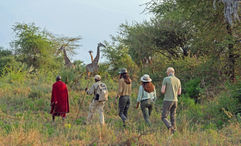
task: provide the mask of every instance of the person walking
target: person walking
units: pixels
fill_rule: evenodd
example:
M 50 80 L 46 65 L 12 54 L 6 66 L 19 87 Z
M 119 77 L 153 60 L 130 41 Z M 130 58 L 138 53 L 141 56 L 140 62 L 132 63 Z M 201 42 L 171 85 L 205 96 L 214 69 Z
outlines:
M 51 105 L 51 109 L 50 114 L 52 114 L 52 119 L 54 123 L 55 119 L 55 116 L 61 116 L 63 120 L 65 119 L 66 115 L 66 113 L 69 113 L 69 105 L 68 92 L 67 87 L 65 83 L 61 81 L 61 76 L 57 76 L 56 78 L 56 82 L 53 84 L 52 88 Z
M 91 95 L 93 94 L 94 96 L 89 106 L 89 110 L 87 120 L 85 123 L 85 124 L 89 124 L 92 119 L 94 114 L 96 110 L 99 112 L 99 119 L 100 123 L 102 126 L 105 125 L 104 116 L 104 109 L 105 101 L 108 99 L 102 99 L 102 92 L 101 94 L 100 90 L 104 92 L 105 95 L 103 96 L 108 96 L 107 86 L 103 83 L 101 81 L 101 76 L 99 75 L 95 75 L 94 80 L 95 78 L 95 82 L 90 89 L 86 88 L 85 90 L 87 93 L 87 94 Z
M 126 125 L 126 121 L 128 116 L 128 111 L 130 104 L 131 87 L 132 83 L 131 85 L 132 82 L 129 76 L 126 68 L 122 68 L 119 73 L 120 75 L 119 79 L 119 83 L 117 97 L 116 96 L 117 100 L 119 97 L 119 115 L 123 122 L 123 127 L 127 126 Z
M 164 95 L 163 107 L 162 116 L 162 120 L 168 129 L 172 134 L 176 131 L 176 112 L 178 99 L 178 95 L 181 95 L 181 84 L 180 80 L 176 77 L 175 76 L 175 71 L 173 67 L 168 67 L 166 72 L 168 76 L 163 79 L 161 91 Z M 170 118 L 171 122 L 169 121 L 168 121 L 167 117 L 170 112 Z
M 136 108 L 139 108 L 140 103 L 141 104 L 141 108 L 145 121 L 148 126 L 151 126 L 151 123 L 149 119 L 150 116 L 153 108 L 153 104 L 156 99 L 156 92 L 155 87 L 152 83 L 152 80 L 148 74 L 146 74 L 141 77 L 141 79 L 142 85 L 140 85 L 138 95 Z

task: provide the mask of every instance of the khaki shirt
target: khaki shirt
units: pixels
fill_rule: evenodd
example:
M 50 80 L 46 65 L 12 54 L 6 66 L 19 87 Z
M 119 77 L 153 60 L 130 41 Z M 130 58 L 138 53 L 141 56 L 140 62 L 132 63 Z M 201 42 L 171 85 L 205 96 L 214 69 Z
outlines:
M 101 84 L 101 81 L 97 81 L 99 82 L 94 83 L 90 89 L 88 91 L 87 89 L 87 94 L 91 95 L 92 94 L 96 95 L 97 91 L 97 86 L 98 88 L 99 84 Z
M 121 96 L 130 96 L 131 94 L 131 82 L 130 84 L 126 84 L 123 78 L 122 77 L 119 81 L 118 94 L 116 95 Z
M 179 79 L 173 75 L 171 75 L 169 76 L 164 78 L 162 85 L 165 85 L 166 87 L 164 97 L 164 101 L 178 101 L 177 95 L 178 97 L 178 91 L 180 87 L 181 89 L 181 83 Z

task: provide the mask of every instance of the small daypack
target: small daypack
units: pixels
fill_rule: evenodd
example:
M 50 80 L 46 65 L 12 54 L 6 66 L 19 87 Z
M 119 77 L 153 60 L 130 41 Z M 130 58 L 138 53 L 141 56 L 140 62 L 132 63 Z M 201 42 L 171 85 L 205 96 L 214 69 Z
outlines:
M 108 92 L 107 87 L 104 83 L 100 83 L 97 88 L 97 95 L 99 95 L 99 100 L 97 101 L 107 101 L 108 99 Z

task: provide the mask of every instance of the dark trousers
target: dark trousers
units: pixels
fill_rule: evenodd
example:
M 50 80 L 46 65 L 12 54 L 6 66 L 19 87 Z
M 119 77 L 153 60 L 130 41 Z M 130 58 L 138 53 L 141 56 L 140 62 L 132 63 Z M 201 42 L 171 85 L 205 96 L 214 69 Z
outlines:
M 127 118 L 127 114 L 130 103 L 130 99 L 129 96 L 121 96 L 119 99 L 119 115 L 124 123 Z
M 141 108 L 143 115 L 143 116 L 145 120 L 145 121 L 148 125 L 149 127 L 151 124 L 151 123 L 149 119 L 150 116 L 152 111 L 153 105 L 153 101 L 150 99 L 146 99 L 148 100 L 141 101 Z
M 168 129 L 172 127 L 172 128 L 176 129 L 176 113 L 177 105 L 177 101 L 164 101 L 163 104 L 162 119 L 162 120 Z M 171 122 L 168 121 L 167 117 L 170 112 L 170 118 Z

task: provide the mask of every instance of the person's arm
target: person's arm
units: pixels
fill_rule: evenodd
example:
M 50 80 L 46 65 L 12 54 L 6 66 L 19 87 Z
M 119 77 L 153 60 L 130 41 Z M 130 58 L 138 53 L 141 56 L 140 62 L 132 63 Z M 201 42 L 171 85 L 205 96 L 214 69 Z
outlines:
M 141 85 L 139 88 L 138 95 L 136 108 L 138 108 L 142 97 L 143 95 L 142 96 L 143 90 L 142 92 L 143 88 Z
M 181 86 L 178 90 L 178 95 L 181 95 Z
M 166 86 L 166 80 L 165 77 L 162 83 L 161 93 L 164 94 L 165 94 Z
M 118 88 L 117 98 L 118 96 L 118 99 L 123 91 L 123 87 L 124 85 L 122 80 L 120 78 Z
M 87 94 L 92 95 L 90 94 L 94 94 L 94 90 L 95 88 L 93 84 L 92 86 L 88 91 L 87 89 Z
M 179 85 L 180 83 L 178 91 L 178 95 L 181 95 L 181 84 L 179 80 Z
M 165 94 L 166 85 L 162 85 L 161 92 L 163 94 Z

